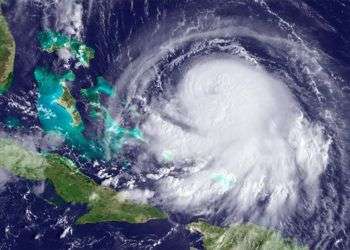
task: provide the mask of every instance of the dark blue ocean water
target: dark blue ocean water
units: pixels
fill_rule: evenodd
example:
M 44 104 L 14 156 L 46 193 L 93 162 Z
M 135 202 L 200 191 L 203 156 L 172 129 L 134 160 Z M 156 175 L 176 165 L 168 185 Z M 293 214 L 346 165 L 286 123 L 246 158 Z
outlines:
M 324 90 L 324 100 L 322 104 L 305 101 L 305 97 L 300 97 L 300 102 L 310 119 L 321 119 L 315 110 L 332 105 L 336 105 L 340 119 L 344 123 L 340 126 L 342 133 L 335 132 L 329 124 L 329 133 L 333 135 L 336 141 L 332 147 L 330 165 L 321 177 L 321 195 L 326 202 L 318 207 L 314 213 L 308 214 L 300 208 L 293 217 L 289 227 L 283 229 L 283 234 L 293 238 L 313 249 L 350 249 L 350 215 L 348 200 L 350 196 L 350 171 L 344 165 L 349 167 L 348 160 L 350 135 L 347 131 L 350 117 L 350 2 L 346 0 L 318 1 L 266 1 L 271 11 L 296 27 L 301 37 L 308 41 L 310 47 L 321 48 L 331 59 L 329 65 L 329 72 L 335 71 L 344 79 L 336 83 L 342 91 L 342 97 L 337 104 L 327 95 L 328 91 Z M 194 219 L 185 214 L 172 214 L 168 220 L 154 221 L 138 225 L 133 225 L 126 223 L 101 223 L 90 225 L 74 225 L 75 219 L 87 210 L 84 206 L 67 204 L 53 205 L 47 201 L 57 198 L 51 186 L 47 183 L 31 182 L 12 176 L 11 181 L 0 187 L 0 249 L 187 249 L 191 246 L 201 248 L 200 236 L 185 229 L 185 224 Z M 253 1 L 179 1 L 155 0 L 130 2 L 125 0 L 96 0 L 94 1 L 80 1 L 85 9 L 83 17 L 84 29 L 82 36 L 87 45 L 95 49 L 96 55 L 89 69 L 80 68 L 76 72 L 77 78 L 72 87 L 72 94 L 77 99 L 79 111 L 82 115 L 88 129 L 95 129 L 87 115 L 87 107 L 79 93 L 81 88 L 90 87 L 96 77 L 102 75 L 111 82 L 115 82 L 134 59 L 141 53 L 142 43 L 147 44 L 142 37 L 144 30 L 154 30 L 158 23 L 162 23 L 170 27 L 184 16 L 188 23 L 198 15 L 213 11 L 218 15 L 227 18 L 250 17 L 252 23 L 256 20 L 277 27 L 276 16 L 263 11 L 260 3 Z M 10 26 L 17 45 L 13 86 L 7 94 L 0 97 L 0 121 L 5 121 L 7 117 L 17 117 L 22 125 L 18 128 L 8 128 L 2 123 L 3 129 L 7 134 L 42 135 L 35 105 L 36 89 L 33 73 L 34 68 L 39 65 L 62 70 L 62 66 L 55 55 L 44 53 L 39 49 L 36 37 L 47 23 L 53 25 L 57 17 L 45 1 L 11 1 L 2 8 Z M 298 75 L 298 68 L 291 67 L 289 60 L 282 55 L 273 57 L 264 45 L 242 36 L 240 40 L 251 53 L 261 58 L 261 62 L 271 71 L 281 70 L 288 73 L 299 87 L 289 86 L 297 98 L 307 87 Z M 102 167 L 94 168 L 90 162 L 80 158 L 80 153 L 65 145 L 56 151 L 74 160 L 84 173 L 99 182 L 98 172 Z M 122 169 L 121 163 L 127 161 L 131 162 L 142 149 L 134 148 L 126 151 L 112 163 L 105 163 L 103 167 L 110 167 L 109 174 L 135 175 L 132 169 Z M 175 69 L 166 67 L 171 61 L 188 52 L 190 44 L 186 44 L 181 50 L 175 52 L 162 62 L 160 68 L 167 73 L 163 80 L 169 85 L 176 84 L 176 79 L 181 73 L 181 65 Z M 147 91 L 146 97 L 150 99 L 164 94 L 159 89 L 151 86 Z M 120 100 L 125 101 L 127 94 L 120 87 Z M 136 174 L 135 179 L 140 186 L 154 185 L 152 183 L 142 183 Z M 140 47 L 130 47 L 132 43 L 136 38 Z M 216 53 L 215 47 L 202 53 Z M 69 227 L 72 229 L 63 237 L 62 232 Z M 221 214 L 214 222 L 220 223 L 223 219 Z M 125 118 L 125 124 L 134 123 Z M 328 214 L 332 214 L 331 221 L 323 223 L 330 218 Z M 331 28 L 324 28 L 324 22 Z M 39 138 L 35 143 L 41 144 Z M 310 99 L 315 97 L 310 93 Z

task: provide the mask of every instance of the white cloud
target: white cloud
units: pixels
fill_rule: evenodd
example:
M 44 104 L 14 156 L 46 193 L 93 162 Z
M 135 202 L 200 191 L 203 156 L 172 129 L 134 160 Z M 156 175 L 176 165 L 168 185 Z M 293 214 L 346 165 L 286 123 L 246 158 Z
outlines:
M 298 192 L 301 179 L 307 187 L 308 195 L 314 199 L 318 194 L 319 176 L 327 166 L 329 142 L 323 134 L 322 127 L 307 121 L 286 87 L 257 66 L 248 65 L 240 61 L 228 59 L 205 58 L 193 65 L 182 80 L 175 99 L 166 104 L 163 113 L 154 111 L 142 128 L 152 152 L 157 156 L 159 161 L 164 161 L 164 151 L 168 157 L 170 152 L 174 166 L 183 166 L 183 174 L 170 173 L 159 180 L 160 200 L 166 203 L 170 210 L 190 212 L 196 214 L 212 213 L 218 209 L 228 211 L 228 222 L 235 221 L 244 214 L 250 214 L 250 218 L 265 223 L 275 223 L 283 215 L 294 208 L 298 201 Z M 265 200 L 268 204 L 262 210 L 257 204 Z
M 118 193 L 118 194 L 121 198 L 133 201 L 140 203 L 148 203 L 148 200 L 152 198 L 154 196 L 154 192 L 147 189 L 143 190 L 139 189 L 132 189 L 130 190 L 123 190 Z
M 6 184 L 12 180 L 13 180 L 13 176 L 11 176 L 9 172 L 1 168 L 0 169 L 0 192 L 4 190 Z
M 57 6 L 56 11 L 57 22 L 56 25 L 58 30 L 62 30 L 66 32 L 67 34 L 74 35 L 80 37 L 83 31 L 83 23 L 82 19 L 83 15 L 83 7 L 81 1 L 75 0 L 59 0 L 61 1 L 56 1 Z

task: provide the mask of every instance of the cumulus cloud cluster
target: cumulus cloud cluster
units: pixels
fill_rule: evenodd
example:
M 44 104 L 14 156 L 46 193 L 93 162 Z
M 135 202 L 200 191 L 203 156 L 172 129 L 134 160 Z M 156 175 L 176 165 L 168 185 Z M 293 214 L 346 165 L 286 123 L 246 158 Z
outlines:
M 73 35 L 80 37 L 83 30 L 83 20 L 82 22 L 83 10 L 82 1 L 78 0 L 65 0 L 61 1 L 57 1 L 56 4 L 57 4 L 56 11 L 57 19 L 56 28 L 60 30 L 64 31 L 68 34 Z
M 195 214 L 211 214 L 215 211 L 221 210 L 228 213 L 227 222 L 240 220 L 244 216 L 249 216 L 250 220 L 257 221 L 268 224 L 276 222 L 280 216 L 293 209 L 298 201 L 300 187 L 304 185 L 310 199 L 318 196 L 319 177 L 326 167 L 328 158 L 329 139 L 325 136 L 321 126 L 308 121 L 285 85 L 259 68 L 231 58 L 221 59 L 207 58 L 193 64 L 182 80 L 175 98 L 165 105 L 161 112 L 154 111 L 142 128 L 152 151 L 160 161 L 171 161 L 173 169 L 182 168 L 181 174 L 170 172 L 158 181 L 160 199 L 172 210 L 189 212 Z

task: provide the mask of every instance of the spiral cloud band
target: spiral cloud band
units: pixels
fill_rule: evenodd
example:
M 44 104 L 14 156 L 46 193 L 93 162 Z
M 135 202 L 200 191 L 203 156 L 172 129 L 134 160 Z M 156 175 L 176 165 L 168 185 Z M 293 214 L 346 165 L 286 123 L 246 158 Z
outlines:
M 115 59 L 116 66 L 124 68 L 116 80 L 120 95 L 126 100 L 127 111 L 119 112 L 120 106 L 112 101 L 108 107 L 117 114 L 118 119 L 131 121 L 139 126 L 144 135 L 141 145 L 142 150 L 131 171 L 140 179 L 130 178 L 130 190 L 123 193 L 126 197 L 144 201 L 139 194 L 146 191 L 148 200 L 169 211 L 216 219 L 227 225 L 235 222 L 246 221 L 277 227 L 289 220 L 298 209 L 310 214 L 320 206 L 321 180 L 331 162 L 333 135 L 337 133 L 336 121 L 336 99 L 338 94 L 336 74 L 331 73 L 331 58 L 316 46 L 312 46 L 312 37 L 298 35 L 294 28 L 270 10 L 263 1 L 257 4 L 259 11 L 265 11 L 277 25 L 272 27 L 259 20 L 259 14 L 253 22 L 249 17 L 229 18 L 218 11 L 200 13 L 194 17 L 185 12 L 167 16 L 167 21 L 157 20 L 157 25 L 149 27 L 127 42 L 122 55 Z M 153 184 L 146 187 L 138 185 L 137 181 Z
M 218 207 L 214 204 L 220 200 L 220 209 L 227 209 L 232 217 L 249 212 L 253 218 L 271 218 L 284 211 L 293 208 L 298 199 L 298 187 L 302 180 L 308 187 L 310 197 L 316 196 L 319 176 L 326 167 L 329 142 L 323 135 L 321 127 L 310 123 L 306 120 L 288 91 L 279 81 L 272 78 L 265 72 L 255 67 L 233 59 L 206 59 L 192 66 L 183 78 L 176 97 L 165 106 L 163 113 L 152 113 L 142 128 L 149 137 L 152 149 L 161 161 L 165 153 L 177 164 L 185 165 L 188 169 L 180 176 L 168 176 L 160 181 L 161 196 L 176 210 L 184 210 L 199 213 L 209 213 Z M 259 203 L 265 203 L 265 206 L 258 207 Z
M 27 246 L 28 239 L 38 248 L 72 248 L 201 249 L 222 232 L 222 236 L 212 245 L 226 246 L 227 239 L 272 249 L 270 239 L 280 234 L 292 248 L 292 241 L 311 249 L 350 249 L 350 53 L 350 5 L 343 0 L 324 1 L 210 0 L 2 0 L 1 10 L 16 43 L 16 54 L 11 88 L 0 95 L 1 125 L 6 148 L 9 140 L 24 147 L 11 146 L 10 151 L 36 152 L 37 156 L 56 155 L 36 173 L 24 165 L 24 175 L 10 161 L 3 161 L 6 172 L 0 170 L 0 191 L 5 202 L 3 208 L 4 247 Z M 72 170 L 63 156 L 73 161 L 79 173 L 76 178 L 65 178 Z M 71 187 L 89 186 L 89 193 L 80 188 L 60 190 L 72 182 Z M 202 230 L 200 224 L 209 228 L 210 236 Z M 261 238 L 269 240 L 268 245 L 263 245 Z M 62 205 L 58 195 L 66 202 Z

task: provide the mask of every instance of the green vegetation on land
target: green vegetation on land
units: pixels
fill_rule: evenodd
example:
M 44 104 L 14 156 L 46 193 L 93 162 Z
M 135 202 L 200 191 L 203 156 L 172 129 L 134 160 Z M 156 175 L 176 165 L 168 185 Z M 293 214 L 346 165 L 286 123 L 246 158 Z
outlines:
M 305 250 L 308 248 L 299 246 L 291 240 L 282 238 L 280 234 L 271 230 L 268 230 L 256 225 L 248 224 L 238 225 L 234 225 L 227 228 L 224 228 L 211 225 L 203 221 L 200 221 L 189 224 L 188 227 L 191 231 L 196 231 L 204 235 L 204 240 L 203 240 L 205 249 L 210 250 L 270 250 L 274 249 L 283 250 Z
M 79 224 L 105 222 L 108 221 L 123 221 L 131 223 L 142 223 L 152 219 L 163 219 L 167 216 L 158 209 L 149 205 L 132 202 L 121 198 L 116 191 L 110 188 L 101 186 L 79 171 L 72 161 L 59 155 L 49 154 L 44 156 L 29 150 L 9 139 L 0 139 L 0 167 L 5 168 L 14 174 L 32 180 L 48 180 L 54 187 L 58 195 L 66 202 L 77 204 L 86 204 L 88 209 L 87 213 L 78 218 L 77 223 Z
M 92 48 L 88 47 L 77 39 L 69 36 L 62 33 L 50 30 L 45 30 L 47 31 L 40 32 L 38 37 L 41 48 L 45 51 L 52 53 L 64 48 L 68 50 L 74 58 L 78 60 L 79 64 L 85 67 L 88 67 L 90 62 L 94 57 L 95 53 Z
M 51 167 L 46 168 L 45 175 L 53 184 L 57 193 L 67 202 L 87 204 L 89 212 L 78 219 L 78 223 L 94 223 L 104 221 L 126 221 L 132 223 L 142 223 L 154 218 L 166 218 L 165 214 L 159 210 L 146 204 L 136 204 L 125 200 L 121 200 L 117 193 L 112 189 L 98 185 L 88 177 L 79 172 L 72 162 L 57 155 L 48 155 L 46 158 Z
M 82 126 L 82 123 L 80 115 L 76 108 L 76 102 L 74 98 L 71 94 L 69 89 L 67 83 L 75 80 L 75 74 L 71 71 L 67 71 L 63 74 L 56 74 L 44 68 L 36 67 L 34 72 L 34 76 L 37 82 L 38 87 L 38 91 L 40 94 L 37 103 L 40 108 L 39 118 L 48 120 L 47 119 L 48 112 L 49 113 L 55 114 L 57 118 L 62 123 L 66 120 L 66 124 L 61 124 L 70 127 L 77 127 Z M 53 125 L 57 128 L 57 124 L 50 124 L 55 121 L 50 116 L 48 121 L 45 122 L 48 124 Z M 60 105 L 64 110 L 66 112 L 63 112 L 59 109 L 58 109 L 56 104 Z M 69 118 L 66 117 L 66 114 L 69 114 Z
M 80 114 L 77 110 L 76 107 L 76 102 L 74 98 L 71 94 L 69 89 L 67 86 L 63 86 L 63 93 L 61 97 L 57 101 L 58 105 L 59 104 L 67 110 L 71 115 L 73 121 L 73 125 L 76 126 L 78 126 L 83 123 L 82 122 Z
M 0 167 L 5 168 L 11 172 L 15 175 L 31 180 L 44 180 L 45 178 L 44 171 L 47 165 L 45 158 L 37 154 L 30 151 L 8 139 L 0 139 Z
M 76 106 L 76 101 L 69 90 L 68 86 L 70 82 L 75 80 L 75 74 L 70 70 L 60 74 L 54 72 L 42 67 L 36 67 L 34 71 L 34 77 L 37 83 L 39 96 L 36 103 L 41 127 L 47 132 L 54 132 L 63 135 L 67 142 L 83 153 L 87 158 L 91 159 L 104 157 L 108 160 L 113 153 L 117 153 L 128 139 L 142 139 L 142 131 L 137 128 L 124 128 L 110 113 L 108 109 L 101 104 L 101 94 L 105 94 L 109 96 L 114 96 L 115 92 L 112 86 L 102 77 L 97 77 L 97 86 L 81 90 L 82 96 L 89 102 L 92 118 L 104 125 L 103 134 L 95 138 L 87 137 L 84 133 L 85 125 Z
M 7 91 L 11 84 L 13 76 L 13 70 L 15 55 L 15 43 L 6 21 L 4 17 L 0 11 L 0 95 Z

